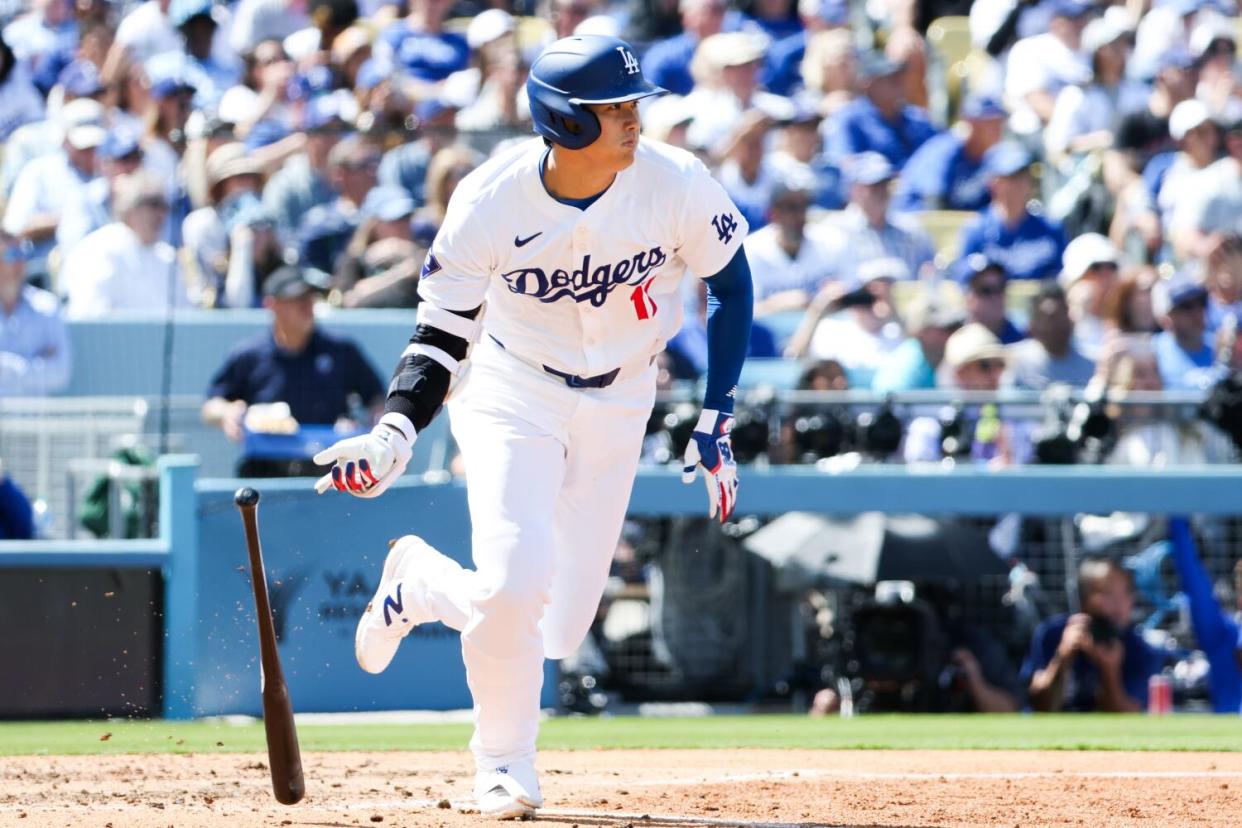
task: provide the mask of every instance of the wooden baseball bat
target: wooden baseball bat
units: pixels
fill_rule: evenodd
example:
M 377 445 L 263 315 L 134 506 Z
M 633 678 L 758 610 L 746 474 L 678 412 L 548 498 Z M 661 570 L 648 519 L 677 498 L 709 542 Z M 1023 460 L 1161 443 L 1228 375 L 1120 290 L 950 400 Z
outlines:
M 301 801 L 305 792 L 302 764 L 290 697 L 279 659 L 257 524 L 257 508 L 260 497 L 255 488 L 243 487 L 235 493 L 234 501 L 241 513 L 246 536 L 259 633 L 261 657 L 261 688 L 264 722 L 274 796 L 282 804 L 291 805 Z

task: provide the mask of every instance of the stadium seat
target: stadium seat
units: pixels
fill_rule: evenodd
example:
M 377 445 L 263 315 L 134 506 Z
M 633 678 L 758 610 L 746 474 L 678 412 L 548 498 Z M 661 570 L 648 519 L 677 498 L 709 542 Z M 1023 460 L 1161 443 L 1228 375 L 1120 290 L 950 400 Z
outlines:
M 948 267 L 958 256 L 961 228 L 977 214 L 969 211 L 939 210 L 929 210 L 917 213 L 923 228 L 931 238 L 936 254 L 936 266 L 942 270 Z
M 928 78 L 930 107 L 945 125 L 951 123 L 958 107 L 962 92 L 962 80 L 969 71 L 965 65 L 972 48 L 968 18 L 964 16 L 946 16 L 933 21 L 927 31 L 926 38 L 931 54 Z

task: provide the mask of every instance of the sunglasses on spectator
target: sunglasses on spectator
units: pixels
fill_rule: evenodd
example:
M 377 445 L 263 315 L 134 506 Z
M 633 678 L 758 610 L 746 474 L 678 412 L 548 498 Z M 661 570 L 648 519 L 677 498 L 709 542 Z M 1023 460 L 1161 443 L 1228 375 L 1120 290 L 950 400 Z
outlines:
M 166 199 L 158 196 L 148 196 L 138 200 L 135 205 L 137 207 L 142 207 L 165 211 L 169 209 L 169 205 Z
M 1118 268 L 1117 264 L 1113 262 L 1096 262 L 1089 265 L 1088 270 L 1090 272 L 1113 271 L 1115 272 Z
M 378 155 L 366 158 L 344 162 L 342 165 L 345 169 L 352 171 L 357 171 L 376 170 L 380 165 L 381 159 Z
M 1001 359 L 987 359 L 975 360 L 972 364 L 978 367 L 979 370 L 990 373 L 1003 371 L 1004 363 Z
M 1177 304 L 1172 310 L 1175 311 L 1198 311 L 1205 310 L 1207 306 L 1207 302 L 1206 298 L 1196 298 L 1187 300 Z
M 1005 289 L 1003 285 L 994 283 L 992 284 L 977 284 L 972 286 L 971 292 L 982 298 L 992 298 L 1004 295 Z

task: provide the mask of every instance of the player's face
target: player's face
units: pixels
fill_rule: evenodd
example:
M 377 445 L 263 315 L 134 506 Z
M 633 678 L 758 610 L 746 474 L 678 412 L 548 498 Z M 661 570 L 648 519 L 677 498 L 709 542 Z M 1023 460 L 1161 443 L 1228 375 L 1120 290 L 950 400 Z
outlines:
M 641 126 L 639 118 L 637 101 L 610 104 L 595 104 L 586 106 L 598 117 L 601 127 L 600 137 L 582 152 L 590 154 L 592 160 L 615 171 L 623 170 L 632 163 L 637 148 Z

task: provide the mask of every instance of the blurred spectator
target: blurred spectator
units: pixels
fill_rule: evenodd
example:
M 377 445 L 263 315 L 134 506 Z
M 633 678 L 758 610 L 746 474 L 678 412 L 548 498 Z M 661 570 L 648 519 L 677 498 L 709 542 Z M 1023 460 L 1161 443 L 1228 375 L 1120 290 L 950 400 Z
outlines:
M 1198 81 L 1195 96 L 1207 103 L 1214 117 L 1230 121 L 1235 120 L 1240 113 L 1239 84 L 1236 73 L 1237 63 L 1237 45 L 1234 23 L 1218 14 L 1210 13 L 1197 18 L 1188 43 L 1189 49 L 1198 66 Z
M 959 274 L 963 280 L 966 321 L 981 324 L 994 334 L 1005 346 L 1021 341 L 1025 336 L 1007 316 L 1005 303 L 1008 274 L 1000 263 L 980 254 L 972 254 L 965 259 Z
M 836 28 L 809 35 L 804 55 L 798 68 L 804 89 L 797 97 L 804 106 L 812 107 L 826 118 L 835 115 L 856 98 L 858 64 L 853 33 L 848 28 Z
M 900 76 L 903 96 L 907 103 L 925 110 L 928 104 L 927 65 L 927 46 L 921 33 L 906 24 L 890 28 L 884 42 L 884 53 L 887 58 L 902 66 Z M 901 5 L 906 6 L 910 5 L 902 0 Z
M 1071 615 L 1061 614 L 1043 621 L 1035 631 L 1022 674 L 1028 685 L 1032 707 L 1042 712 L 1139 712 L 1146 707 L 1148 678 L 1159 670 L 1159 658 L 1133 626 L 1134 588 L 1130 573 L 1114 560 L 1088 557 L 1078 568 L 1078 593 L 1082 611 Z
M 31 243 L 31 254 L 27 262 L 27 277 L 39 282 L 45 280 L 48 273 L 47 258 L 54 246 L 56 230 L 66 203 L 79 197 L 81 192 L 95 175 L 95 151 L 107 135 L 102 122 L 103 109 L 97 101 L 83 98 L 66 105 L 60 115 L 64 143 L 60 151 L 34 159 L 19 174 L 5 209 L 3 227 L 5 232 Z
M 53 294 L 25 283 L 24 248 L 20 241 L 6 234 L 0 234 L 0 396 L 34 396 L 61 391 L 67 386 L 70 376 L 71 356 L 69 338 L 62 319 L 60 302 Z
M 9 194 L 19 172 L 33 159 L 56 152 L 62 143 L 64 136 L 61 122 L 57 118 L 59 111 L 48 112 L 48 117 L 23 124 L 11 133 L 4 142 L 3 164 L 0 170 L 0 182 L 5 194 Z M 52 93 L 60 92 L 60 107 L 80 98 L 102 99 L 104 88 L 99 72 L 93 64 L 79 58 L 67 65 L 57 79 L 57 84 Z M 105 109 L 102 121 L 107 122 L 109 114 Z
M 773 121 L 789 118 L 796 109 L 789 99 L 759 90 L 758 75 L 767 44 L 760 36 L 751 33 L 731 32 L 711 36 L 702 41 L 696 51 L 691 70 L 696 82 L 694 90 L 685 97 L 684 105 L 695 117 L 688 130 L 688 140 L 693 147 L 703 149 L 715 157 L 722 157 L 727 153 L 723 148 L 740 127 L 745 115 L 755 110 Z
M 24 124 L 40 120 L 44 112 L 44 103 L 38 91 L 31 81 L 27 67 L 17 60 L 6 39 L 0 39 L 0 141 L 7 140 L 16 128 Z
M 70 0 L 35 0 L 28 11 L 4 26 L 3 35 L 4 42 L 11 44 L 16 58 L 31 72 L 34 78 L 55 78 L 65 62 L 76 51 L 79 40 L 79 28 L 75 15 L 75 4 Z M 42 87 L 45 92 L 50 85 L 49 81 Z
M 163 54 L 149 61 L 143 66 L 150 83 L 149 90 L 150 99 L 144 117 L 145 130 L 143 139 L 144 165 L 171 181 L 176 179 L 181 154 L 185 144 L 185 127 L 191 111 L 196 88 L 180 56 L 173 54 Z
M 1144 177 L 1156 193 L 1156 206 L 1166 231 L 1170 228 L 1176 206 L 1192 196 L 1194 192 L 1207 184 L 1211 176 L 1199 175 L 1216 161 L 1219 147 L 1219 131 L 1206 106 L 1196 98 L 1177 104 L 1169 118 L 1169 134 L 1178 145 L 1178 152 L 1155 157 L 1144 172 Z
M 1065 294 L 1057 284 L 1046 281 L 1031 301 L 1029 316 L 1029 338 L 1010 347 L 1008 354 L 1009 384 L 1021 389 L 1041 391 L 1051 384 L 1061 383 L 1080 388 L 1086 386 L 1096 371 L 1094 363 L 1075 349 L 1073 342 L 1073 323 L 1070 318 Z
M 1029 168 L 1034 161 L 1029 153 L 1016 142 L 1001 142 L 985 153 L 983 165 L 991 197 L 991 205 L 976 221 L 966 226 L 962 232 L 960 269 L 971 254 L 982 253 L 1003 265 L 1012 279 L 1040 279 L 1056 277 L 1066 242 L 1060 227 L 1042 216 L 1031 212 L 1029 206 L 1033 186 Z
M 1205 286 L 1208 291 L 1208 305 L 1207 324 L 1209 332 L 1215 332 L 1230 324 L 1236 329 L 1242 309 L 1242 238 L 1236 235 L 1225 235 L 1205 264 Z
M 414 115 L 417 120 L 416 139 L 391 149 L 385 153 L 378 171 L 378 180 L 381 185 L 404 188 L 418 206 L 425 201 L 424 188 L 430 161 L 440 150 L 453 145 L 457 138 L 456 117 L 458 110 L 453 104 L 439 100 L 427 100 L 415 105 Z
M 369 192 L 361 208 L 361 222 L 337 266 L 333 281 L 334 290 L 339 292 L 339 304 L 344 307 L 414 307 L 418 304 L 417 285 L 425 250 L 414 243 L 411 222 L 415 207 L 413 200 L 400 188 L 379 186 Z
M 1002 376 L 1006 366 L 1007 354 L 1004 346 L 996 336 L 982 324 L 972 322 L 964 325 L 948 338 L 944 359 L 950 373 L 942 376 L 945 386 L 970 391 L 999 391 Z
M 716 177 L 746 219 L 752 231 L 762 228 L 767 223 L 771 200 L 778 178 L 768 161 L 766 150 L 766 138 L 773 124 L 768 115 L 755 108 L 745 112 L 719 150 L 723 160 L 716 172 Z M 691 141 L 695 126 L 693 121 L 688 129 L 688 137 Z
M 1218 379 L 1218 372 L 1214 370 L 1215 358 L 1211 339 L 1206 330 L 1207 290 L 1185 274 L 1178 274 L 1156 283 L 1152 290 L 1153 313 L 1163 331 L 1154 337 L 1152 342 L 1163 386 L 1167 389 L 1184 390 L 1205 390 Z
M 182 41 L 170 20 L 171 0 L 147 0 L 128 7 L 117 28 L 115 38 L 116 47 L 125 51 L 133 61 L 140 65 L 157 54 L 181 51 Z
M 809 44 L 821 32 L 836 30 L 847 32 L 846 41 L 852 49 L 852 38 L 848 34 L 850 9 L 847 0 L 799 0 L 797 10 L 802 23 L 801 29 L 774 42 L 769 49 L 763 76 L 763 85 L 771 92 L 782 95 L 790 95 L 798 91 L 804 76 L 803 63 Z
M 902 66 L 877 52 L 866 52 L 860 58 L 858 64 L 858 80 L 863 96 L 852 101 L 841 109 L 834 118 L 827 122 L 827 148 L 829 158 L 840 164 L 850 156 L 873 151 L 882 155 L 899 171 L 916 150 L 936 133 L 927 112 L 915 106 L 907 104 L 902 86 Z
M 876 372 L 888 356 L 899 347 L 906 338 L 892 308 L 891 285 L 897 278 L 908 278 L 904 263 L 896 259 L 874 259 L 863 264 L 842 282 L 830 282 L 814 297 L 787 349 L 787 356 L 837 361 L 846 371 L 850 387 L 869 388 Z
M 264 305 L 272 314 L 272 328 L 238 345 L 212 377 L 201 413 L 206 424 L 219 426 L 231 441 L 243 440 L 247 410 L 252 405 L 286 402 L 297 425 L 333 425 L 354 415 L 357 407 L 349 399 L 354 395 L 373 418 L 381 408 L 385 388 L 357 345 L 317 329 L 314 316 L 315 291 L 299 267 L 289 266 L 279 269 L 264 283 Z M 257 457 L 242 457 L 238 472 L 242 476 L 273 476 L 314 474 L 311 462 L 272 461 Z M 353 422 L 353 428 L 366 427 L 369 423 Z
M 239 79 L 239 66 L 235 60 L 225 61 L 213 56 L 213 43 L 219 26 L 214 15 L 219 14 L 213 0 L 171 0 L 168 12 L 169 20 L 184 40 L 184 57 L 187 75 L 196 89 L 195 102 L 198 107 L 211 107 L 217 104 L 224 91 L 233 86 Z
M 5 541 L 31 540 L 35 538 L 34 512 L 30 502 L 20 487 L 5 474 L 4 467 L 0 464 L 0 540 Z
M 810 238 L 805 233 L 811 191 L 801 182 L 781 181 L 773 190 L 769 211 L 770 223 L 749 235 L 744 244 L 753 277 L 756 316 L 791 310 L 803 310 L 825 282 L 836 275 L 838 263 L 833 250 L 823 243 L 822 238 Z
M 643 57 L 642 68 L 644 77 L 652 83 L 679 95 L 688 95 L 696 85 L 691 73 L 691 63 L 700 42 L 721 32 L 728 6 L 724 0 L 680 0 L 679 6 L 683 31 L 679 34 L 652 44 Z
M 676 36 L 683 29 L 678 0 L 629 0 L 620 7 L 629 13 L 627 28 L 631 42 L 651 42 Z
M 1241 226 L 1239 220 L 1242 215 L 1242 118 L 1228 125 L 1224 137 L 1225 157 L 1210 164 L 1201 174 L 1194 176 L 1191 185 L 1183 188 L 1171 205 L 1172 212 L 1168 223 L 1170 240 L 1177 258 L 1183 260 L 1210 258 L 1230 238 L 1236 239 Z
M 537 16 L 548 18 L 552 25 L 552 39 L 559 39 L 573 35 L 577 27 L 595 13 L 597 3 L 593 0 L 548 0 L 546 10 Z M 644 67 L 644 75 L 650 79 L 650 75 Z
M 1107 290 L 1101 303 L 1099 316 L 1103 323 L 1105 340 L 1116 333 L 1125 334 L 1153 334 L 1159 331 L 1151 306 L 1151 290 L 1158 277 L 1154 268 L 1146 265 L 1127 269 Z M 1094 303 L 1094 296 L 1083 300 L 1089 305 Z M 1081 314 L 1082 310 L 1071 309 L 1071 319 L 1076 313 Z
M 780 123 L 775 149 L 767 154 L 765 159 L 770 169 L 783 181 L 804 180 L 811 183 L 811 201 L 813 205 L 828 210 L 840 209 L 847 203 L 842 171 L 827 161 L 822 152 L 822 141 L 819 129 L 821 118 L 817 111 L 800 106 L 791 118 Z
M 429 85 L 442 81 L 454 72 L 467 68 L 470 50 L 465 37 L 459 33 L 445 31 L 444 22 L 452 6 L 451 0 L 408 0 L 408 16 L 391 24 L 379 33 L 373 48 L 374 55 L 400 67 L 415 80 Z
M 89 181 L 84 187 L 73 192 L 66 200 L 56 232 L 56 244 L 63 259 L 87 235 L 108 223 L 112 214 L 111 204 L 113 183 L 118 176 L 133 173 L 142 165 L 143 154 L 137 135 L 123 128 L 111 130 L 96 151 L 96 165 L 100 175 Z
M 1053 163 L 1064 167 L 1065 161 L 1088 152 L 1111 147 L 1117 130 L 1124 116 L 1146 107 L 1148 92 L 1146 85 L 1125 76 L 1131 32 L 1116 16 L 1106 15 L 1087 24 L 1082 35 L 1082 52 L 1091 61 L 1091 78 L 1088 83 L 1065 85 L 1056 96 L 1054 108 L 1043 136 L 1047 156 Z
M 424 205 L 415 212 L 413 223 L 413 238 L 422 248 L 429 248 L 444 219 L 450 197 L 462 179 L 484 161 L 483 157 L 475 151 L 462 145 L 453 145 L 438 151 L 432 158 L 427 171 Z
M 987 96 L 970 96 L 962 105 L 959 125 L 953 130 L 938 134 L 926 141 L 913 155 L 901 174 L 895 197 L 895 208 L 904 211 L 931 210 L 957 210 L 980 211 L 988 206 L 990 198 L 983 162 L 984 154 L 999 142 L 1003 134 L 1006 113 L 997 100 Z
M 1066 293 L 1071 318 L 1074 324 L 1075 347 L 1089 358 L 1094 360 L 1098 355 L 1106 333 L 1104 315 L 1107 299 L 1117 280 L 1119 259 L 1116 247 L 1105 236 L 1089 233 L 1078 236 L 1067 246 L 1061 259 L 1062 267 L 1059 276 L 1059 283 Z
M 71 319 L 100 318 L 117 311 L 164 311 L 188 306 L 189 302 L 174 248 L 159 239 L 168 208 L 164 182 L 149 172 L 142 171 L 116 178 L 113 199 L 114 221 L 86 236 L 65 259 L 60 276 L 60 282 L 68 298 L 66 315 Z
M 331 55 L 331 63 L 334 71 L 338 76 L 337 81 L 344 89 L 355 89 L 362 66 L 372 58 L 373 29 L 361 21 L 344 29 L 332 42 Z
M 965 322 L 962 312 L 937 301 L 922 296 L 906 314 L 906 329 L 910 336 L 882 360 L 872 380 L 871 389 L 878 393 L 886 393 L 936 388 L 936 373 L 944 359 L 947 340 Z
M 356 134 L 341 139 L 330 151 L 328 163 L 329 181 L 338 195 L 329 203 L 312 207 L 303 218 L 298 230 L 298 246 L 299 262 L 304 267 L 319 271 L 326 275 L 334 272 L 338 261 L 360 221 L 360 210 L 368 192 L 376 185 L 381 156 L 379 147 L 370 139 Z
M 890 211 L 892 181 L 896 173 L 887 160 L 879 153 L 869 152 L 846 160 L 845 175 L 850 184 L 850 203 L 838 219 L 818 226 L 811 231 L 810 235 L 820 235 L 837 250 L 841 260 L 840 272 L 848 274 L 871 260 L 896 258 L 904 264 L 904 279 L 921 277 L 932 264 L 934 253 L 930 240 L 915 218 L 909 214 L 897 214 Z
M 317 53 L 328 51 L 339 34 L 359 20 L 360 10 L 357 0 L 309 0 L 308 5 L 310 25 L 286 37 L 282 43 L 285 49 L 296 62 L 313 64 Z M 392 19 L 390 14 L 375 17 L 377 23 Z
M 328 163 L 329 153 L 349 127 L 342 115 L 341 102 L 339 96 L 329 95 L 317 99 L 307 105 L 302 117 L 302 128 L 307 135 L 305 153 L 292 158 L 270 178 L 264 189 L 263 201 L 276 222 L 278 231 L 283 241 L 291 243 L 303 218 L 313 207 L 330 203 L 338 196 L 329 179 Z
M 1057 95 L 1067 86 L 1085 83 L 1090 79 L 1091 73 L 1079 51 L 1082 32 L 1093 6 L 1082 0 L 1050 0 L 1048 7 L 1052 14 L 1047 32 L 1023 38 L 1014 45 L 1008 56 L 1006 65 L 1005 96 L 1007 105 L 1012 113 L 1010 125 L 1019 136 L 1037 133 L 1052 118 Z
M 487 9 L 471 21 L 466 35 L 472 51 L 474 67 L 455 74 L 445 83 L 445 98 L 466 102 L 457 117 L 457 128 L 466 131 L 484 131 L 516 128 L 529 122 L 529 104 L 526 98 L 525 85 L 527 70 L 517 46 L 514 17 L 499 9 Z

